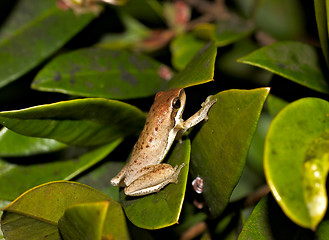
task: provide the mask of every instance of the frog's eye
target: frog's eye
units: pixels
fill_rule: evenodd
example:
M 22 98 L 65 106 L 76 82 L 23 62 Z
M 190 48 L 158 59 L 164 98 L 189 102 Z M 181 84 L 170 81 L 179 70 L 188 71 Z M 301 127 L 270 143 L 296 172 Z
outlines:
M 179 98 L 177 96 L 172 102 L 172 107 L 175 109 L 179 109 L 181 106 L 181 102 Z

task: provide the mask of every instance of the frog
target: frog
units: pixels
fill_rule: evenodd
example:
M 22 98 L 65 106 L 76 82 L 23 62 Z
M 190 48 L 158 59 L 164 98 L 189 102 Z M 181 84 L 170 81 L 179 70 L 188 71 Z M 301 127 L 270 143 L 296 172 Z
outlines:
M 210 95 L 201 105 L 201 109 L 185 121 L 181 118 L 186 104 L 186 94 L 184 88 L 177 88 L 159 92 L 155 96 L 154 102 L 150 109 L 143 129 L 133 149 L 128 162 L 116 176 L 110 180 L 113 186 L 124 187 L 124 193 L 128 196 L 142 196 L 157 192 L 170 183 L 177 183 L 179 174 L 181 170 L 185 165 L 184 163 L 178 166 L 173 167 L 167 163 L 161 163 L 166 156 L 174 142 L 175 139 L 181 141 L 183 134 L 189 129 L 204 120 L 208 120 L 208 112 L 212 106 L 216 103 L 217 99 Z

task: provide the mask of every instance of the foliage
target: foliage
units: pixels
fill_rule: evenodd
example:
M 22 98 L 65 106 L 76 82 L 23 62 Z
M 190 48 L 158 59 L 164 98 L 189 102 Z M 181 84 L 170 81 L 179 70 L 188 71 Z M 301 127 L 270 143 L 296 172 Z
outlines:
M 0 205 L 2 209 L 0 238 L 11 239 L 192 239 L 325 239 L 329 238 L 327 209 L 328 201 L 326 184 L 329 167 L 328 32 L 327 1 L 319 0 L 312 2 L 273 0 L 262 1 L 184 0 L 171 1 L 159 0 L 110 1 L 36 0 L 4 0 L 0 9 L 0 159 Z M 165 160 L 173 166 L 185 163 L 176 184 L 170 184 L 157 193 L 139 197 L 126 196 L 122 188 L 111 186 L 110 181 L 123 167 L 144 124 L 146 115 L 156 93 L 173 88 L 184 88 L 187 96 L 184 120 L 196 112 L 209 94 L 218 100 L 209 112 L 208 119 L 184 134 L 182 141 L 174 143 Z

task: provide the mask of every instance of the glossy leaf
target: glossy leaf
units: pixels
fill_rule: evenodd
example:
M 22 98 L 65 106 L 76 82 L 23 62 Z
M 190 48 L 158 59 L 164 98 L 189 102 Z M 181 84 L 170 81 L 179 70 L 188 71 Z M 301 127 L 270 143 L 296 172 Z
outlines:
M 59 221 L 59 228 L 62 235 L 65 239 L 83 240 L 86 239 L 98 240 L 107 239 L 129 239 L 128 232 L 124 220 L 122 217 L 122 210 L 119 206 L 112 207 L 109 201 L 99 202 L 85 203 L 74 205 L 68 208 L 65 212 L 63 217 Z
M 194 177 L 198 176 L 202 178 L 204 183 L 203 195 L 206 201 L 210 211 L 213 216 L 218 216 L 226 206 L 229 200 L 230 196 L 242 173 L 249 148 L 264 102 L 269 92 L 269 88 L 262 88 L 253 90 L 230 90 L 218 93 L 212 98 L 217 98 L 217 102 L 213 105 L 208 115 L 210 117 L 197 134 L 192 144 L 191 163 L 191 172 Z
M 216 45 L 219 46 L 225 46 L 244 38 L 252 33 L 254 29 L 253 25 L 248 22 L 245 20 L 238 17 L 234 17 L 226 19 L 222 19 L 218 22 L 217 23 L 214 35 L 214 37 L 216 41 Z
M 190 61 L 200 49 L 204 46 L 204 42 L 199 40 L 196 38 L 191 34 L 184 34 L 186 35 L 181 35 L 176 37 L 171 43 L 170 45 L 170 49 L 172 54 L 172 63 L 175 68 L 179 70 L 183 70 Z
M 259 49 L 246 56 L 239 59 L 238 61 L 265 69 L 311 89 L 324 93 L 329 93 L 329 87 L 320 67 L 317 54 L 314 48 L 307 44 L 296 42 L 290 42 L 279 42 Z
M 120 228 L 124 227 L 125 223 L 124 216 L 120 205 L 105 195 L 92 188 L 85 185 L 72 182 L 62 181 L 57 182 L 51 182 L 34 188 L 26 192 L 4 209 L 4 213 L 1 220 L 1 227 L 4 233 L 6 240 L 19 239 L 23 239 L 27 240 L 32 239 L 43 239 L 48 235 L 47 239 L 61 239 L 57 225 L 59 220 L 63 215 L 66 209 L 76 204 L 104 201 L 109 202 L 109 207 L 114 209 L 117 214 L 116 217 L 116 221 L 112 222 L 113 227 Z
M 244 225 L 242 230 L 239 236 L 238 240 L 247 240 L 251 239 L 266 240 L 273 240 L 278 239 L 282 240 L 301 239 L 314 239 L 314 235 L 312 232 L 302 228 L 296 225 L 287 218 L 276 203 L 272 196 L 266 196 L 257 204 L 247 221 Z
M 281 111 L 272 122 L 267 135 L 264 153 L 264 163 L 266 178 L 269 185 L 277 201 L 287 216 L 302 227 L 314 229 L 319 223 L 325 214 L 327 206 L 326 179 L 329 167 L 329 119 L 328 115 L 329 111 L 329 103 L 323 100 L 314 98 L 305 98 L 290 104 Z
M 315 13 L 319 37 L 321 44 L 322 51 L 326 60 L 328 67 L 329 65 L 329 50 L 328 35 L 329 37 L 328 28 L 328 23 L 327 9 L 328 11 L 327 4 L 328 4 L 326 0 L 315 0 L 314 3 Z
M 32 88 L 43 91 L 58 92 L 80 96 L 91 97 L 100 97 L 122 99 L 136 98 L 150 96 L 162 89 L 167 85 L 167 81 L 161 77 L 160 71 L 162 64 L 146 56 L 139 54 L 131 53 L 124 51 L 118 51 L 101 48 L 88 48 L 74 51 L 60 56 L 56 58 L 43 68 L 36 77 L 32 84 Z
M 92 99 L 81 99 L 61 102 L 33 107 L 21 110 L 13 111 L 0 112 L 0 123 L 15 132 L 29 136 L 45 138 L 51 138 L 72 145 L 86 146 L 97 145 L 107 143 L 130 134 L 138 134 L 144 123 L 145 119 L 144 113 L 135 107 L 131 105 L 121 102 L 112 100 L 91 98 Z
M 105 201 L 101 202 L 78 204 L 68 208 L 65 212 L 63 216 L 58 223 L 59 229 L 64 239 L 71 239 L 80 240 L 86 239 L 101 240 L 102 236 L 102 229 L 109 206 L 109 202 Z
M 123 191 L 120 192 L 124 209 L 127 217 L 133 224 L 141 228 L 150 229 L 157 229 L 166 227 L 177 223 L 179 218 L 185 194 L 186 185 L 189 167 L 190 151 L 190 143 L 188 139 L 181 144 L 177 143 L 167 162 L 173 166 L 180 165 L 184 162 L 186 164 L 182 169 L 179 175 L 177 184 L 169 184 L 163 189 L 156 193 L 136 198 L 137 197 L 128 197 L 124 195 Z
M 173 79 L 169 83 L 169 88 L 184 88 L 208 82 L 213 80 L 215 59 L 217 54 L 217 49 L 214 42 L 210 42 L 203 47 L 194 57 L 187 65 L 182 71 L 175 75 Z
M 0 157 L 12 157 L 29 156 L 37 154 L 47 153 L 59 150 L 68 146 L 64 144 L 52 139 L 29 137 L 18 134 L 4 127 L 0 132 Z
M 39 162 L 27 164 L 11 163 L 0 159 L 0 195 L 2 199 L 9 200 L 13 200 L 23 192 L 33 187 L 46 182 L 57 180 L 69 180 L 93 166 L 104 158 L 117 147 L 119 143 L 121 143 L 122 139 L 118 139 L 113 142 L 90 151 L 79 156 L 67 158 L 64 156 L 59 157 L 60 160 L 54 161 L 44 160 L 44 162 Z
M 18 1 L 17 5 L 1 27 L 0 34 L 0 87 L 1 87 L 15 80 L 39 64 L 61 47 L 71 38 L 89 23 L 95 16 L 92 14 L 85 14 L 78 17 L 73 14 L 73 12 L 60 10 L 56 5 L 56 1 L 50 0 L 39 0 L 35 1 Z

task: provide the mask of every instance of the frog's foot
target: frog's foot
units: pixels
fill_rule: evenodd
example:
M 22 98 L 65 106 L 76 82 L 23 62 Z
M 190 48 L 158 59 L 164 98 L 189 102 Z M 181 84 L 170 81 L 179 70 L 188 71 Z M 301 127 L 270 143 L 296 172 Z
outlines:
M 212 106 L 214 104 L 218 101 L 217 100 L 216 98 L 212 99 L 212 95 L 208 96 L 206 100 L 201 104 L 202 108 L 188 119 L 184 122 L 182 124 L 182 130 L 180 130 L 184 132 L 186 131 L 190 128 L 194 126 L 203 120 L 207 120 L 208 118 L 208 112 Z
M 124 179 L 127 167 L 127 165 L 125 165 L 121 171 L 113 178 L 110 180 L 112 181 L 110 181 L 113 186 L 124 187 L 125 187 L 125 184 L 123 180 Z
M 173 181 L 173 183 L 177 184 L 178 180 L 178 177 L 181 170 L 181 169 L 187 164 L 183 163 L 179 166 L 176 165 L 174 169 L 175 171 L 171 178 L 176 181 Z
M 149 194 L 160 191 L 162 188 L 170 183 L 177 183 L 178 176 L 181 170 L 185 165 L 184 163 L 178 167 L 177 165 L 174 169 L 170 164 L 160 164 L 148 167 L 149 171 L 145 174 L 141 176 L 134 181 L 128 186 L 124 190 L 125 194 L 131 196 L 141 196 Z
M 204 120 L 207 121 L 208 119 L 208 112 L 209 110 L 212 106 L 214 104 L 217 102 L 217 98 L 211 99 L 213 96 L 214 95 L 209 95 L 203 103 L 201 104 L 202 108 L 202 109 L 206 109 L 203 111 L 205 112 L 204 116 Z

